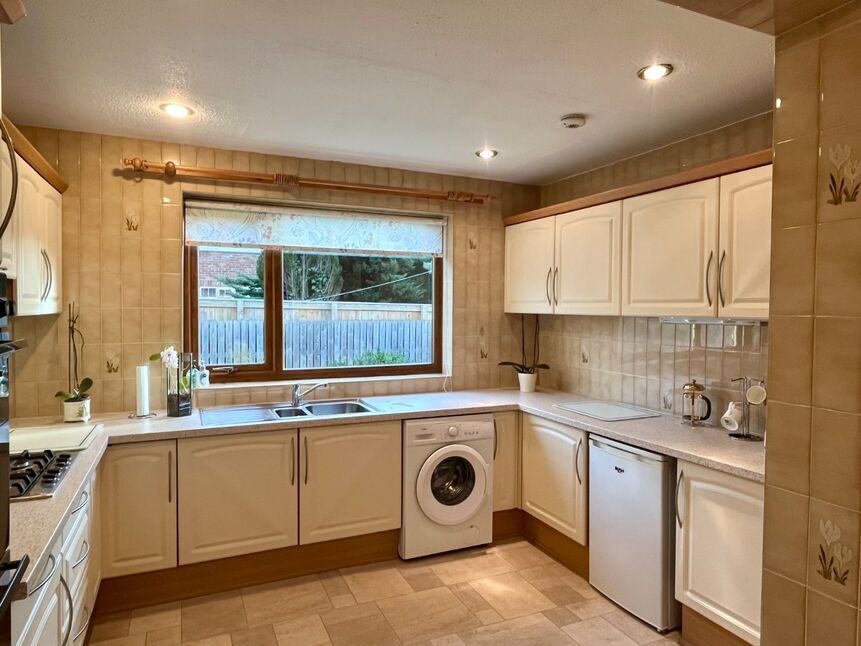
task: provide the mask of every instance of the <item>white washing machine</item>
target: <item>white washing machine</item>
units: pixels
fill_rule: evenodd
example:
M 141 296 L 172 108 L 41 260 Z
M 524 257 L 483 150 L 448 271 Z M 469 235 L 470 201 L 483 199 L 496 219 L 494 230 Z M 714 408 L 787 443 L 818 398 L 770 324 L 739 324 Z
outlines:
M 408 559 L 492 542 L 492 496 L 495 435 L 494 417 L 488 414 L 406 421 L 404 426 L 403 453 L 402 527 L 400 536 L 399 553 L 402 558 Z

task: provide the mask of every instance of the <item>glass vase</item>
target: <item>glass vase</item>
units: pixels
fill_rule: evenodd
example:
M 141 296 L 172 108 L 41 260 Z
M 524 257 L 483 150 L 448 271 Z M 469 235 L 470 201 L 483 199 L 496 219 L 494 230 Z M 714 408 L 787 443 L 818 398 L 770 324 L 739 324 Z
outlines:
M 174 417 L 189 416 L 192 411 L 192 395 L 191 372 L 193 362 L 191 353 L 178 353 L 178 368 L 166 368 L 166 387 L 168 416 Z

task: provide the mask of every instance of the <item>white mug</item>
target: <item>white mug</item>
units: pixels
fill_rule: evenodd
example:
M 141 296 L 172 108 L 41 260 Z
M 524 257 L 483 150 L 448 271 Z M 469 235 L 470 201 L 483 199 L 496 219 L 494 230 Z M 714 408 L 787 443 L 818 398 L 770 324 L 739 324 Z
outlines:
M 743 419 L 743 405 L 739 402 L 731 401 L 728 406 L 727 410 L 721 418 L 721 425 L 726 429 L 732 432 L 738 431 Z

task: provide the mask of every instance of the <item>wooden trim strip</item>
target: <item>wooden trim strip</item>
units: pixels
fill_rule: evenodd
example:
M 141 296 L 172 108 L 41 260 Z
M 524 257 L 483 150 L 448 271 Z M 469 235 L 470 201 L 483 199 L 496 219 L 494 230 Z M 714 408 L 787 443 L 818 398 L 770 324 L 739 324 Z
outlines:
M 535 545 L 584 579 L 589 580 L 589 551 L 587 546 L 582 545 L 526 512 L 523 512 L 523 536 L 526 540 Z
M 746 641 L 737 636 L 686 606 L 682 605 L 682 643 L 688 646 L 748 646 Z
M 68 188 L 68 184 L 57 171 L 9 119 L 4 114 L 2 118 L 10 134 L 15 151 L 42 177 L 60 193 L 64 193 Z
M 22 0 L 0 0 L 0 23 L 7 24 L 13 24 L 27 15 L 26 9 L 23 4 Z
M 772 148 L 753 153 L 691 168 L 669 175 L 577 198 L 505 218 L 503 223 L 507 226 L 553 216 L 581 209 L 704 180 L 772 163 L 773 155 Z
M 490 199 L 490 195 L 455 191 L 437 191 L 341 182 L 326 180 L 304 178 L 294 175 L 286 175 L 278 173 L 260 173 L 178 165 L 173 162 L 154 162 L 137 158 L 125 158 L 122 163 L 137 172 L 161 175 L 169 178 L 178 177 L 205 180 L 215 180 L 284 186 L 288 188 L 304 187 L 365 193 L 411 198 L 448 201 L 475 204 L 486 204 Z

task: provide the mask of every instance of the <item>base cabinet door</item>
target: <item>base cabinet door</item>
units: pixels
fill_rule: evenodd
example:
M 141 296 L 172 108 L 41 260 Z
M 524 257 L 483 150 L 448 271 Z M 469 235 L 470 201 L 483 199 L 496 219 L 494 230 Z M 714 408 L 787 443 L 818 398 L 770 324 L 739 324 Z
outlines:
M 298 515 L 297 430 L 280 431 L 178 440 L 179 565 L 297 545 L 298 541 Z
M 396 422 L 356 424 L 300 430 L 299 544 L 307 544 L 399 528 L 401 523 L 401 422 Z
M 176 472 L 175 468 L 176 440 L 165 440 L 109 446 L 101 463 L 101 528 L 102 576 L 107 578 L 177 566 L 177 537 Z
M 524 413 L 522 417 L 522 509 L 542 521 L 583 545 L 587 545 L 587 468 L 588 448 L 586 444 L 587 434 L 580 430 Z
M 622 298 L 621 315 L 658 316 L 716 316 L 716 294 L 719 179 L 715 178 L 623 200 Z
M 675 596 L 678 601 L 750 643 L 759 644 L 760 620 L 763 520 L 763 485 L 690 463 L 679 461 L 677 489 L 676 566 Z
M 768 319 L 770 269 L 772 190 L 772 166 L 768 165 L 725 176 L 720 179 L 720 250 L 718 264 L 718 317 L 754 318 Z
M 556 264 L 554 294 L 555 314 L 619 315 L 621 311 L 620 301 L 622 201 L 617 201 L 556 216 Z
M 495 445 L 493 467 L 493 507 L 494 511 L 513 509 L 519 507 L 519 491 L 520 487 L 519 474 L 519 444 L 518 412 L 495 413 L 494 417 L 495 429 Z
M 504 301 L 504 311 L 511 313 L 553 313 L 553 301 L 552 292 L 553 286 L 555 218 L 549 217 L 506 227 L 505 234 Z

